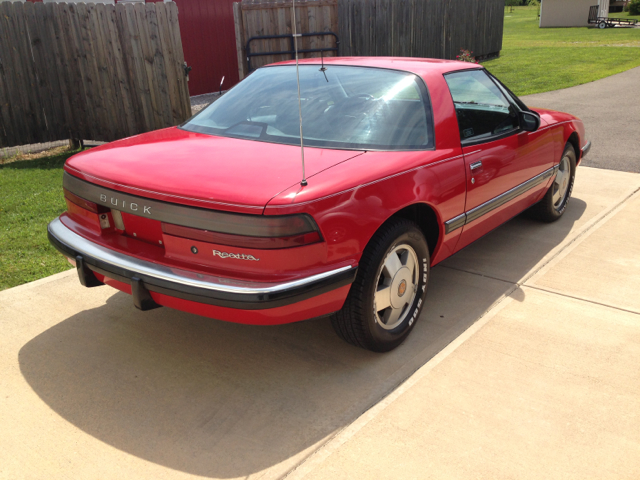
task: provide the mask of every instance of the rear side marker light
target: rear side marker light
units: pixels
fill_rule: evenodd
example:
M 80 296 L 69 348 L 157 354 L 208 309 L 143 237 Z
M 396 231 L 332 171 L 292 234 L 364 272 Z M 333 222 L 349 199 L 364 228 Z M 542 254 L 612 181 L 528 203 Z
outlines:
M 291 235 L 277 236 L 266 236 L 262 237 L 231 234 L 198 229 L 171 224 L 162 223 L 162 230 L 166 234 L 183 238 L 221 245 L 258 249 L 278 249 L 294 247 L 316 243 L 322 240 L 318 230 L 296 233 Z M 291 230 L 309 228 L 309 224 L 300 222 L 298 217 L 292 217 Z M 281 223 L 278 229 L 282 232 L 286 232 L 286 226 L 282 224 L 282 216 L 278 219 Z M 305 218 L 305 222 L 311 221 Z
M 107 213 L 111 210 L 108 208 L 89 201 L 77 196 L 66 189 L 64 189 L 64 197 L 68 200 L 84 209 L 96 214 Z

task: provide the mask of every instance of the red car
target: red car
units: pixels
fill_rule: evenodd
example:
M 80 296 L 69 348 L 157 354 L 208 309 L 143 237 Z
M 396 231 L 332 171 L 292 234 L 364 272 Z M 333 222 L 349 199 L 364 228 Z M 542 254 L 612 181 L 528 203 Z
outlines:
M 376 351 L 387 351 L 399 345 L 411 331 L 424 304 L 431 267 L 526 209 L 545 222 L 561 217 L 571 196 L 576 166 L 589 150 L 582 121 L 568 114 L 528 107 L 480 65 L 452 61 L 377 57 L 303 60 L 299 67 L 305 174 L 303 182 L 296 68 L 291 61 L 261 68 L 183 125 L 128 138 L 75 155 L 65 164 L 64 189 L 68 211 L 48 225 L 49 240 L 76 265 L 81 284 L 90 287 L 106 284 L 132 295 L 134 305 L 143 310 L 164 306 L 222 320 L 259 325 L 283 324 L 331 314 L 336 332 L 347 342 Z

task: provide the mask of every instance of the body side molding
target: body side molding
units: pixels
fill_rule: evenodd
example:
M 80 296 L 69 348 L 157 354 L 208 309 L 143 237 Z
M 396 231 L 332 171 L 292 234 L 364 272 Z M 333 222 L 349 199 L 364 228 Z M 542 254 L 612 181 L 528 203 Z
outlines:
M 486 202 L 445 222 L 445 233 L 448 234 L 478 219 L 523 194 L 546 180 L 555 174 L 558 168 L 557 164 L 549 169 L 517 186 Z

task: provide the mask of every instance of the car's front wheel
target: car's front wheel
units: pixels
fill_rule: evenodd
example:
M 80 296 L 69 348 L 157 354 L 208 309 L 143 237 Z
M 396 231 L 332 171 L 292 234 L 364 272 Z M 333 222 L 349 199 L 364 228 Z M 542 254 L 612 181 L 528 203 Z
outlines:
M 401 344 L 409 334 L 415 324 L 424 303 L 430 270 L 429 250 L 424 236 L 415 223 L 405 219 L 392 219 L 377 232 L 366 247 L 359 265 L 358 273 L 342 309 L 333 315 L 332 324 L 339 336 L 351 344 L 374 351 L 380 352 L 389 351 Z
M 566 209 L 570 199 L 575 179 L 576 165 L 576 154 L 573 146 L 569 142 L 565 148 L 552 184 L 541 201 L 531 207 L 530 213 L 536 218 L 545 222 L 552 222 L 560 218 Z

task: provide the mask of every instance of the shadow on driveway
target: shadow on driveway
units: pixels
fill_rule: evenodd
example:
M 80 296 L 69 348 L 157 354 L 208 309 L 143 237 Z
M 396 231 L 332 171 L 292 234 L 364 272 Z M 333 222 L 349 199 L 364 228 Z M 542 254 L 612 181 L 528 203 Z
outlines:
M 327 318 L 274 327 L 254 327 L 216 321 L 164 308 L 147 312 L 135 311 L 128 295 L 114 292 L 105 305 L 75 314 L 29 341 L 18 354 L 22 374 L 41 399 L 62 417 L 95 438 L 134 456 L 181 471 L 208 477 L 228 478 L 245 476 L 276 466 L 283 473 L 308 455 L 316 444 L 352 422 L 479 319 L 491 305 L 513 289 L 514 283 L 441 266 L 433 269 L 426 307 L 410 338 L 399 349 L 387 354 L 376 354 L 349 346 L 336 337 Z M 553 224 L 541 224 L 520 216 L 460 253 L 479 262 L 498 257 L 507 262 L 514 276 L 521 277 L 564 239 L 585 210 L 585 202 L 574 198 L 564 218 Z M 538 232 L 527 237 L 521 232 Z

